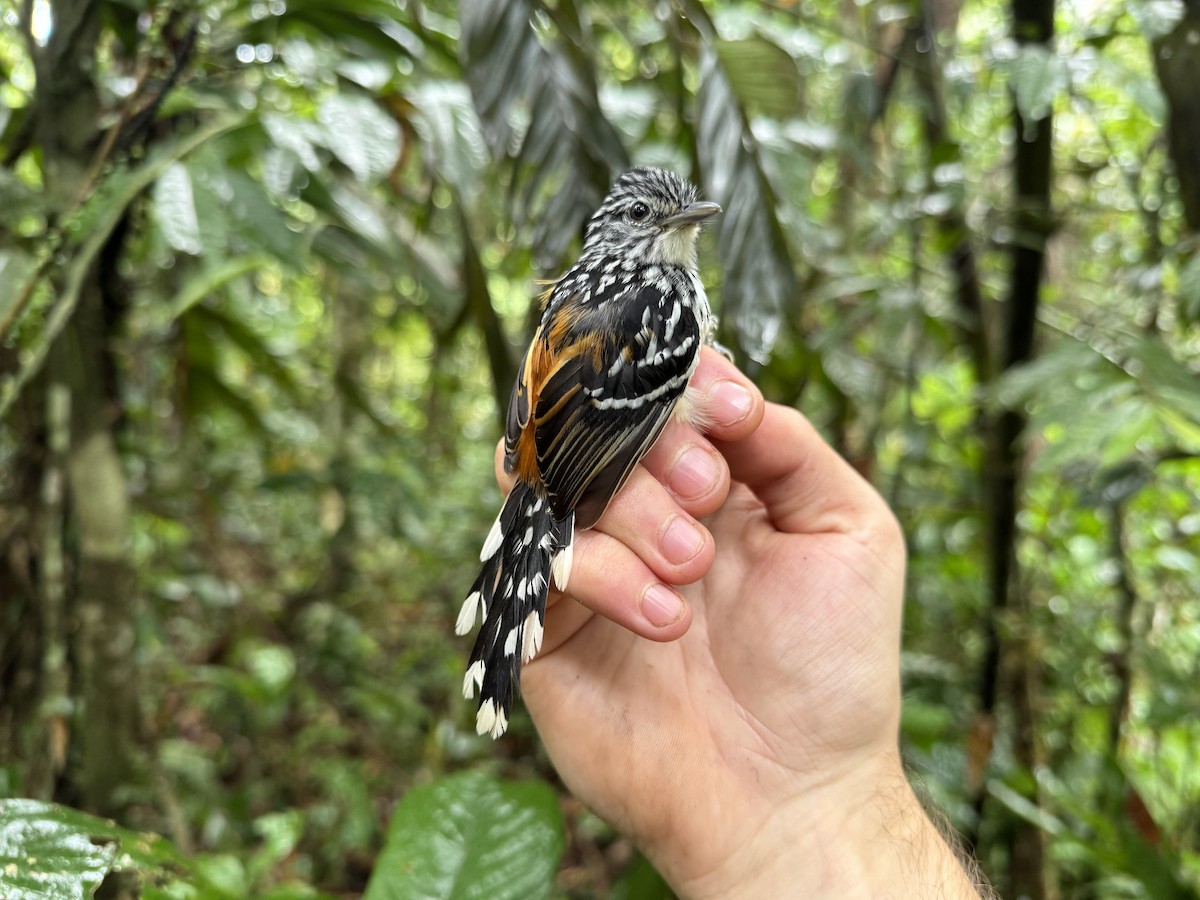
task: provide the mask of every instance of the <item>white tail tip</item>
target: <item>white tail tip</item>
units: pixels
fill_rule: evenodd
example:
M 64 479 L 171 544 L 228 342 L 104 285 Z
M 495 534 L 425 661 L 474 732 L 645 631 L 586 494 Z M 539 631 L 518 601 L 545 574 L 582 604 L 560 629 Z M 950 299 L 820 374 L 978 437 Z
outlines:
M 481 604 L 481 595 L 479 591 L 473 591 L 465 600 L 458 616 L 455 627 L 455 633 L 460 636 L 468 633 L 474 625 L 477 613 Z
M 497 739 L 506 732 L 508 722 L 504 712 L 494 700 L 488 700 L 481 705 L 477 713 L 476 728 L 478 735 L 490 734 L 493 739 Z
M 490 530 L 480 554 L 480 561 L 485 562 L 491 558 L 499 549 L 503 541 L 503 532 L 501 524 L 502 511 L 497 516 Z
M 473 699 L 475 693 L 475 689 L 482 686 L 485 670 L 484 662 L 480 660 L 469 666 L 465 674 L 463 685 L 463 691 L 464 699 Z

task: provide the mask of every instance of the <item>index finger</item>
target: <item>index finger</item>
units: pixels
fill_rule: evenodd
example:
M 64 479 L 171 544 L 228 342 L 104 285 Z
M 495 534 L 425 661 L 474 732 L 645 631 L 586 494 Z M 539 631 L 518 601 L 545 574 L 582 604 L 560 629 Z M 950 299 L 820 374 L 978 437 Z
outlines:
M 713 441 L 729 464 L 732 479 L 748 486 L 765 506 L 776 528 L 789 534 L 832 532 L 851 535 L 874 529 L 882 516 L 891 521 L 890 511 L 874 488 L 827 443 L 805 417 L 794 409 L 767 402 L 760 426 L 740 441 Z

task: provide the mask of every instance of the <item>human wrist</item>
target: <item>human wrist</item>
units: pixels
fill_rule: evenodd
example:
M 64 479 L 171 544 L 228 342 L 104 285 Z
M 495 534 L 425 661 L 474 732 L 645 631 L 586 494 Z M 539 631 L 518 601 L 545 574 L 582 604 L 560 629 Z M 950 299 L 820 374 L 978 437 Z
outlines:
M 904 774 L 898 755 L 888 754 L 858 769 L 854 776 L 807 793 L 779 806 L 726 861 L 700 877 L 671 884 L 683 900 L 738 900 L 742 898 L 856 898 L 933 896 L 974 900 L 986 895 L 925 811 Z

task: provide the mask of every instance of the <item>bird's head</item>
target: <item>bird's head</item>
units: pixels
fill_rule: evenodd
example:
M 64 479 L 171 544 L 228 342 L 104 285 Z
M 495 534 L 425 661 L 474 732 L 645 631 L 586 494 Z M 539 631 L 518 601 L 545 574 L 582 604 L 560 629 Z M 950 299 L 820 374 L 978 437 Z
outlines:
M 614 184 L 605 200 L 590 220 L 585 233 L 584 256 L 620 256 L 642 264 L 682 265 L 694 270 L 697 266 L 696 241 L 701 223 L 722 210 L 717 204 L 698 200 L 696 188 L 673 172 L 655 168 L 635 168 L 624 173 Z

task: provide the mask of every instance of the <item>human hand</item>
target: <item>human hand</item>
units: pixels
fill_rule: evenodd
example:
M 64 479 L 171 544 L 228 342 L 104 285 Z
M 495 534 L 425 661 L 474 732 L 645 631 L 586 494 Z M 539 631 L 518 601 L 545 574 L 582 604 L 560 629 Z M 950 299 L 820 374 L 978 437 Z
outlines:
M 899 526 L 881 498 L 795 411 L 769 404 L 734 367 L 709 350 L 693 380 L 694 401 L 710 422 L 706 436 L 674 421 L 593 530 L 577 534 L 568 597 L 552 594 L 541 654 L 523 669 L 522 693 L 555 766 L 572 792 L 641 847 L 676 891 L 685 896 L 851 896 L 829 879 L 846 875 L 894 877 L 881 869 L 880 840 L 926 843 L 940 861 L 949 852 L 915 800 L 900 767 L 897 746 L 900 708 L 899 643 L 905 555 Z M 971 885 L 950 855 L 945 884 Z

